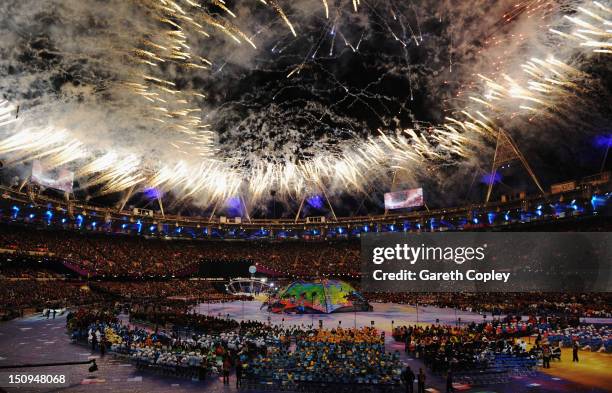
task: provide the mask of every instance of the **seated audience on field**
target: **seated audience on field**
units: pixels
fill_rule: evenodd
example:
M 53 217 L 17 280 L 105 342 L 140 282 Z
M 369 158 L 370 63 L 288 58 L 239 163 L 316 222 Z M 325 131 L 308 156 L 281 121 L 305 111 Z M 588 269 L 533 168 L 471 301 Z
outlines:
M 545 338 L 551 345 L 560 345 L 564 347 L 571 347 L 576 343 L 581 349 L 593 352 L 601 352 L 612 353 L 612 327 L 608 325 L 599 326 L 589 325 L 582 325 L 575 327 L 567 327 L 563 329 L 552 330 L 547 332 Z
M 246 378 L 256 381 L 267 380 L 279 382 L 284 381 L 294 383 L 304 382 L 308 383 L 381 384 L 399 384 L 402 365 L 399 359 L 399 353 L 386 353 L 384 347 L 384 337 L 374 328 L 348 329 L 339 328 L 332 330 L 323 329 L 309 332 L 303 332 L 293 351 L 286 347 L 271 347 L 265 354 L 261 353 L 248 362 L 245 372 Z
M 395 339 L 404 343 L 406 352 L 414 357 L 422 359 L 433 372 L 460 371 L 479 369 L 485 369 L 494 362 L 497 355 L 504 355 L 517 358 L 530 358 L 525 364 L 534 365 L 541 349 L 539 344 L 528 353 L 524 337 L 528 336 L 537 330 L 538 326 L 530 323 L 494 321 L 478 324 L 472 323 L 464 327 L 446 325 L 420 326 L 399 326 L 394 329 L 393 334 Z

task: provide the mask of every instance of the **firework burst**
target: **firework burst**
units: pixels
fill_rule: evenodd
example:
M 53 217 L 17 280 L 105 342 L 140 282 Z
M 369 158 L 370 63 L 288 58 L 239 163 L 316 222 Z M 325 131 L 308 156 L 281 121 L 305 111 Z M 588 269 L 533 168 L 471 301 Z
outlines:
M 427 35 L 423 33 L 416 5 L 401 7 L 393 2 L 367 3 L 353 0 L 334 3 L 318 0 L 300 2 L 304 12 L 314 13 L 319 31 L 301 31 L 307 21 L 291 20 L 296 10 L 275 0 L 250 2 L 262 9 L 247 8 L 250 13 L 273 11 L 274 16 L 262 23 L 253 23 L 253 33 L 247 32 L 248 20 L 241 19 L 241 12 L 229 8 L 223 1 L 167 0 L 130 1 L 127 14 L 118 24 L 138 25 L 137 34 L 121 36 L 103 49 L 107 56 L 121 60 L 107 69 L 117 74 L 95 88 L 112 96 L 120 105 L 111 108 L 110 113 L 129 113 L 134 130 L 154 130 L 151 139 L 145 138 L 141 143 L 154 145 L 143 150 L 136 139 L 126 143 L 109 142 L 99 146 L 69 127 L 56 125 L 29 125 L 28 116 L 9 131 L 0 143 L 0 154 L 8 165 L 39 159 L 51 167 L 72 166 L 83 188 L 99 186 L 99 194 L 122 192 L 131 188 L 156 188 L 164 192 L 174 192 L 179 200 L 188 200 L 212 207 L 239 193 L 252 206 L 264 201 L 272 189 L 283 199 L 299 199 L 303 194 L 334 189 L 366 194 L 371 184 L 387 181 L 393 171 L 417 172 L 474 156 L 509 121 L 519 118 L 528 119 L 554 117 L 564 112 L 580 91 L 581 71 L 569 63 L 548 53 L 526 57 L 519 68 L 498 60 L 485 72 L 475 75 L 454 104 L 451 112 L 438 124 L 414 122 L 411 126 L 387 127 L 393 120 L 389 107 L 391 99 L 366 88 L 357 89 L 342 82 L 334 75 L 328 76 L 341 96 L 327 106 L 307 104 L 304 113 L 294 116 L 314 128 L 323 127 L 324 117 L 344 124 L 351 137 L 331 143 L 332 148 L 318 148 L 288 160 L 257 158 L 228 154 L 219 145 L 220 134 L 209 120 L 222 110 L 208 106 L 209 94 L 200 84 L 186 82 L 188 76 L 195 80 L 216 79 L 230 59 L 218 58 L 219 53 L 237 56 L 247 50 L 256 53 L 262 48 L 269 48 L 281 63 L 290 59 L 279 78 L 285 84 L 275 87 L 273 99 L 300 83 L 301 75 L 318 66 L 317 59 L 332 60 L 340 44 L 343 51 L 359 52 L 374 28 L 398 48 L 406 63 L 410 63 L 409 49 L 426 45 Z M 546 21 L 552 33 L 563 38 L 564 53 L 590 52 L 594 55 L 610 53 L 610 7 L 600 2 L 570 2 L 577 15 L 560 17 L 560 12 L 552 1 L 530 0 L 516 4 L 493 24 L 495 33 L 488 35 L 478 54 L 506 45 L 528 45 L 533 36 L 546 33 L 547 28 L 518 34 L 502 34 L 496 32 L 530 17 Z M 355 131 L 357 121 L 336 118 L 333 109 L 360 103 L 383 124 L 364 136 Z M 410 65 L 403 69 L 393 66 L 386 74 L 406 74 L 410 100 L 413 100 L 413 77 Z M 358 36 L 351 38 L 351 32 L 341 21 L 364 19 L 370 17 Z M 12 107 L 6 102 L 0 102 L 0 125 L 12 124 Z M 275 120 L 289 128 L 293 126 L 279 112 Z M 308 42 L 306 53 L 287 52 Z M 235 143 L 242 144 L 244 128 L 239 128 Z M 266 113 L 254 112 L 257 120 L 266 120 Z M 453 57 L 449 55 L 448 72 L 453 72 Z M 447 8 L 449 24 L 453 22 L 452 8 Z M 239 101 L 245 107 L 253 106 L 253 101 Z M 32 112 L 44 117 L 44 110 L 37 112 L 35 103 Z M 209 42 L 209 55 L 200 49 Z M 213 92 L 213 100 L 219 100 L 220 92 Z M 273 27 L 280 22 L 285 32 Z M 221 45 L 225 51 L 210 49 Z M 448 40 L 453 45 L 452 33 Z

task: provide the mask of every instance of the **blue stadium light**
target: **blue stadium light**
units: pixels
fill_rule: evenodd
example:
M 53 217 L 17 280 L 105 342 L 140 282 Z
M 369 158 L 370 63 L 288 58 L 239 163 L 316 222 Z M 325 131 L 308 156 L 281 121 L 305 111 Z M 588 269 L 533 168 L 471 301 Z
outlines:
M 389 227 L 391 232 L 395 231 L 395 225 L 391 224 Z
M 593 195 L 591 199 L 591 204 L 594 210 L 602 206 L 605 206 L 606 204 L 607 199 L 603 197 L 595 195 Z M 608 195 L 607 192 L 606 195 Z
M 35 216 L 32 212 L 29 216 L 30 219 L 33 219 Z
M 338 233 L 341 234 L 343 233 L 343 228 L 338 228 Z
M 570 202 L 570 206 L 574 211 L 578 210 L 578 206 L 576 205 L 576 201 L 575 199 Z
M 367 225 L 363 227 L 364 232 L 368 232 L 369 230 L 368 226 Z
M 62 218 L 61 222 L 64 223 L 66 223 L 66 218 Z
M 78 216 L 77 214 L 77 221 L 76 219 L 77 225 L 79 228 L 82 225 L 83 221 L 83 216 L 79 214 Z
M 495 219 L 495 213 L 493 212 L 489 212 L 487 215 L 488 220 L 489 224 L 493 224 L 493 223 Z
M 507 211 L 504 216 L 505 221 L 509 221 L 510 217 L 509 216 L 509 213 L 511 212 Z
M 92 227 L 94 227 L 95 228 L 97 224 L 95 221 L 93 222 L 92 223 Z
M 153 225 L 152 224 L 149 228 L 150 232 L 153 232 L 155 230 L 155 226 Z
M 121 225 L 122 229 L 125 229 L 127 227 L 127 223 L 126 225 L 125 223 Z
M 137 223 L 137 229 L 138 233 L 141 233 L 142 228 L 142 224 L 140 220 L 138 220 Z
M 538 217 L 542 216 L 542 205 L 539 205 L 536 209 L 536 211 L 535 212 Z
M 476 224 L 480 223 L 479 222 L 478 218 L 476 217 L 473 218 L 473 223 Z
M 53 214 L 50 210 L 47 210 L 45 214 L 46 214 L 46 216 L 50 219 L 52 218 Z

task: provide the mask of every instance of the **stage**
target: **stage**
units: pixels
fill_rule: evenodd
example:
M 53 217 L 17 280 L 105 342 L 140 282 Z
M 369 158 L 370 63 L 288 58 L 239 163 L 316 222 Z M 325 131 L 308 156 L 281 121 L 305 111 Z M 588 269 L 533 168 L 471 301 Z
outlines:
M 418 306 L 418 313 L 417 308 L 411 305 L 391 303 L 372 303 L 373 311 L 367 312 L 350 312 L 326 314 L 279 314 L 268 312 L 266 307 L 260 309 L 262 302 L 258 301 L 236 301 L 224 303 L 203 303 L 196 306 L 196 312 L 202 314 L 228 316 L 237 320 L 254 320 L 267 322 L 269 319 L 273 324 L 298 325 L 310 325 L 313 321 L 318 327 L 319 319 L 325 328 L 332 328 L 340 325 L 349 327 L 360 326 L 371 326 L 373 320 L 375 326 L 390 333 L 392 328 L 392 323 L 397 326 L 419 323 L 433 324 L 437 323 L 448 324 L 454 324 L 460 318 L 461 323 L 480 322 L 486 319 L 480 314 L 464 311 L 455 311 L 454 309 Z M 487 315 L 487 320 L 491 319 L 491 315 Z

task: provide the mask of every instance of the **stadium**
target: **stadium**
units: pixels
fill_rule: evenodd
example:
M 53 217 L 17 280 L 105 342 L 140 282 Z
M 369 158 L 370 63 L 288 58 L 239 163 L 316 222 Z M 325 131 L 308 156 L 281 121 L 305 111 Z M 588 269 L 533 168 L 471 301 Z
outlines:
M 612 4 L 606 0 L 397 1 L 393 0 L 4 0 L 0 7 L 0 392 L 483 392 L 612 392 L 612 237 L 611 104 Z

